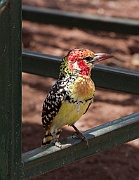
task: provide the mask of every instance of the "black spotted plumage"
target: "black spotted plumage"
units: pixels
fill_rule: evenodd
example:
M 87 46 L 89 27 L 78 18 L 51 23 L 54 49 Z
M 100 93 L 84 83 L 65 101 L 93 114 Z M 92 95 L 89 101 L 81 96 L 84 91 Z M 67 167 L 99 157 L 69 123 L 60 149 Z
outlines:
M 48 95 L 44 102 L 42 112 L 42 122 L 44 127 L 45 127 L 49 126 L 51 122 L 58 112 L 61 106 L 62 101 L 65 97 L 65 91 L 63 87 L 60 87 L 61 84 L 60 79 L 52 88 L 48 94 Z
M 42 115 L 42 123 L 45 129 L 49 128 L 50 125 L 52 121 L 58 112 L 62 104 L 63 99 L 64 100 L 66 100 L 70 101 L 70 99 L 69 92 L 65 89 L 69 87 L 67 86 L 77 78 L 73 76 L 73 78 L 68 77 L 64 78 L 61 77 L 51 89 L 46 98 L 43 104 Z
M 74 76 L 71 78 L 70 76 L 64 77 L 61 76 L 56 83 L 57 84 L 54 84 L 47 96 L 43 104 L 42 113 L 42 122 L 43 126 L 45 129 L 46 130 L 45 135 L 43 139 L 42 144 L 43 145 L 49 144 L 55 137 L 58 139 L 60 135 L 61 131 L 61 129 L 57 129 L 57 131 L 54 138 L 54 135 L 49 131 L 51 131 L 50 126 L 53 120 L 59 111 L 62 104 L 63 100 L 70 101 L 69 91 L 68 93 L 67 89 L 68 87 L 71 82 L 75 81 L 76 77 Z

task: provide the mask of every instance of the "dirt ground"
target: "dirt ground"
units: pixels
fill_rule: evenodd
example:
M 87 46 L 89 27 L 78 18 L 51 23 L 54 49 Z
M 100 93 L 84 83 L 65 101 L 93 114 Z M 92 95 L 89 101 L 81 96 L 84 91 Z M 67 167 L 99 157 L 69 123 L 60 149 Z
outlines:
M 64 56 L 71 49 L 76 47 L 81 48 L 79 47 L 87 48 L 96 52 L 104 52 L 113 54 L 117 59 L 113 58 L 102 63 L 109 66 L 120 67 L 139 71 L 139 61 L 138 57 L 139 49 L 139 36 L 124 35 L 107 32 L 95 31 L 73 28 L 60 27 L 52 25 L 44 25 L 23 21 L 23 48 L 33 51 L 60 56 Z M 133 141 L 92 156 L 83 159 L 70 165 L 61 168 L 40 176 L 31 179 L 34 180 L 45 180 L 43 179 L 54 180 L 60 179 L 69 180 L 73 179 L 94 180 L 139 180 L 139 139 Z M 40 146 L 44 132 L 41 123 L 41 111 L 43 102 L 49 90 L 56 80 L 49 77 L 44 77 L 23 73 L 23 132 L 22 130 L 23 138 L 23 152 L 26 152 Z M 82 131 L 84 131 L 91 128 L 133 113 L 139 111 L 139 96 L 131 94 L 112 91 L 104 89 L 96 88 L 95 99 L 88 111 L 75 125 Z M 29 0 L 31 1 L 23 0 L 23 4 L 27 4 L 68 11 L 74 11 L 84 13 L 90 13 L 90 14 L 139 19 L 139 5 L 138 0 L 129 1 L 125 0 L 120 1 L 96 0 L 91 1 L 83 0 L 70 1 L 68 0 L 51 1 L 41 0 Z M 73 129 L 69 127 L 65 126 L 61 138 L 69 136 L 73 134 Z

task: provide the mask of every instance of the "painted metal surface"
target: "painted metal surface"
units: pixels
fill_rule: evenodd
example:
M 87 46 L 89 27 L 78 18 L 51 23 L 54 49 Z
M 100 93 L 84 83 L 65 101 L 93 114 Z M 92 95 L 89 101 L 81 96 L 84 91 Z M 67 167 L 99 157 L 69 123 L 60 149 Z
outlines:
M 81 140 L 70 137 L 69 137 L 60 142 L 63 144 L 72 144 L 69 147 L 61 150 L 55 146 L 51 145 L 47 147 L 41 147 L 23 154 L 22 157 L 24 176 L 25 179 L 29 177 L 37 175 L 66 165 L 78 160 L 82 158 L 105 150 L 119 145 L 126 142 L 130 141 L 139 137 L 139 112 L 119 119 L 102 125 L 86 131 L 86 132 L 82 133 L 88 138 L 89 142 L 89 148 L 87 147 L 86 142 L 81 142 Z
M 0 180 L 11 180 L 20 179 L 21 173 L 21 115 L 21 2 L 18 0 L 1 1 L 0 14 L 0 159 L 1 157 L 0 164 Z
M 84 14 L 73 12 L 67 12 L 59 10 L 42 8 L 38 7 L 34 7 L 25 5 L 22 6 L 23 14 L 23 19 L 35 22 L 50 24 L 54 24 L 69 27 L 75 27 L 88 29 L 93 30 L 109 31 L 118 33 L 131 34 L 135 35 L 139 35 L 139 21 L 137 20 L 128 19 L 120 18 L 109 17 L 99 16 L 88 14 Z

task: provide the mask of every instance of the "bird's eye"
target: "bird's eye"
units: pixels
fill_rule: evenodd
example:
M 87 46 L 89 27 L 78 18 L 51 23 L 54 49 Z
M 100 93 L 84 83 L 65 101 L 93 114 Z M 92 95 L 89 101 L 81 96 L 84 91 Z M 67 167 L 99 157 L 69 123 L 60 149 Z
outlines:
M 93 59 L 92 57 L 88 56 L 84 58 L 85 60 L 90 61 Z

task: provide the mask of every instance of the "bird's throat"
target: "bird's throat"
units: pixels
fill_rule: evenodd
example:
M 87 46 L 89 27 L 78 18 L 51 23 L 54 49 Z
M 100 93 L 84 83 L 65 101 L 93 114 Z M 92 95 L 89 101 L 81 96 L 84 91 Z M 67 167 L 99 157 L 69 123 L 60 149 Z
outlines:
M 80 76 L 75 80 L 74 85 L 71 85 L 71 89 L 72 93 L 70 94 L 72 94 L 72 98 L 77 100 L 78 101 L 86 101 L 88 99 L 93 98 L 95 90 L 95 86 L 93 82 L 89 76 Z

